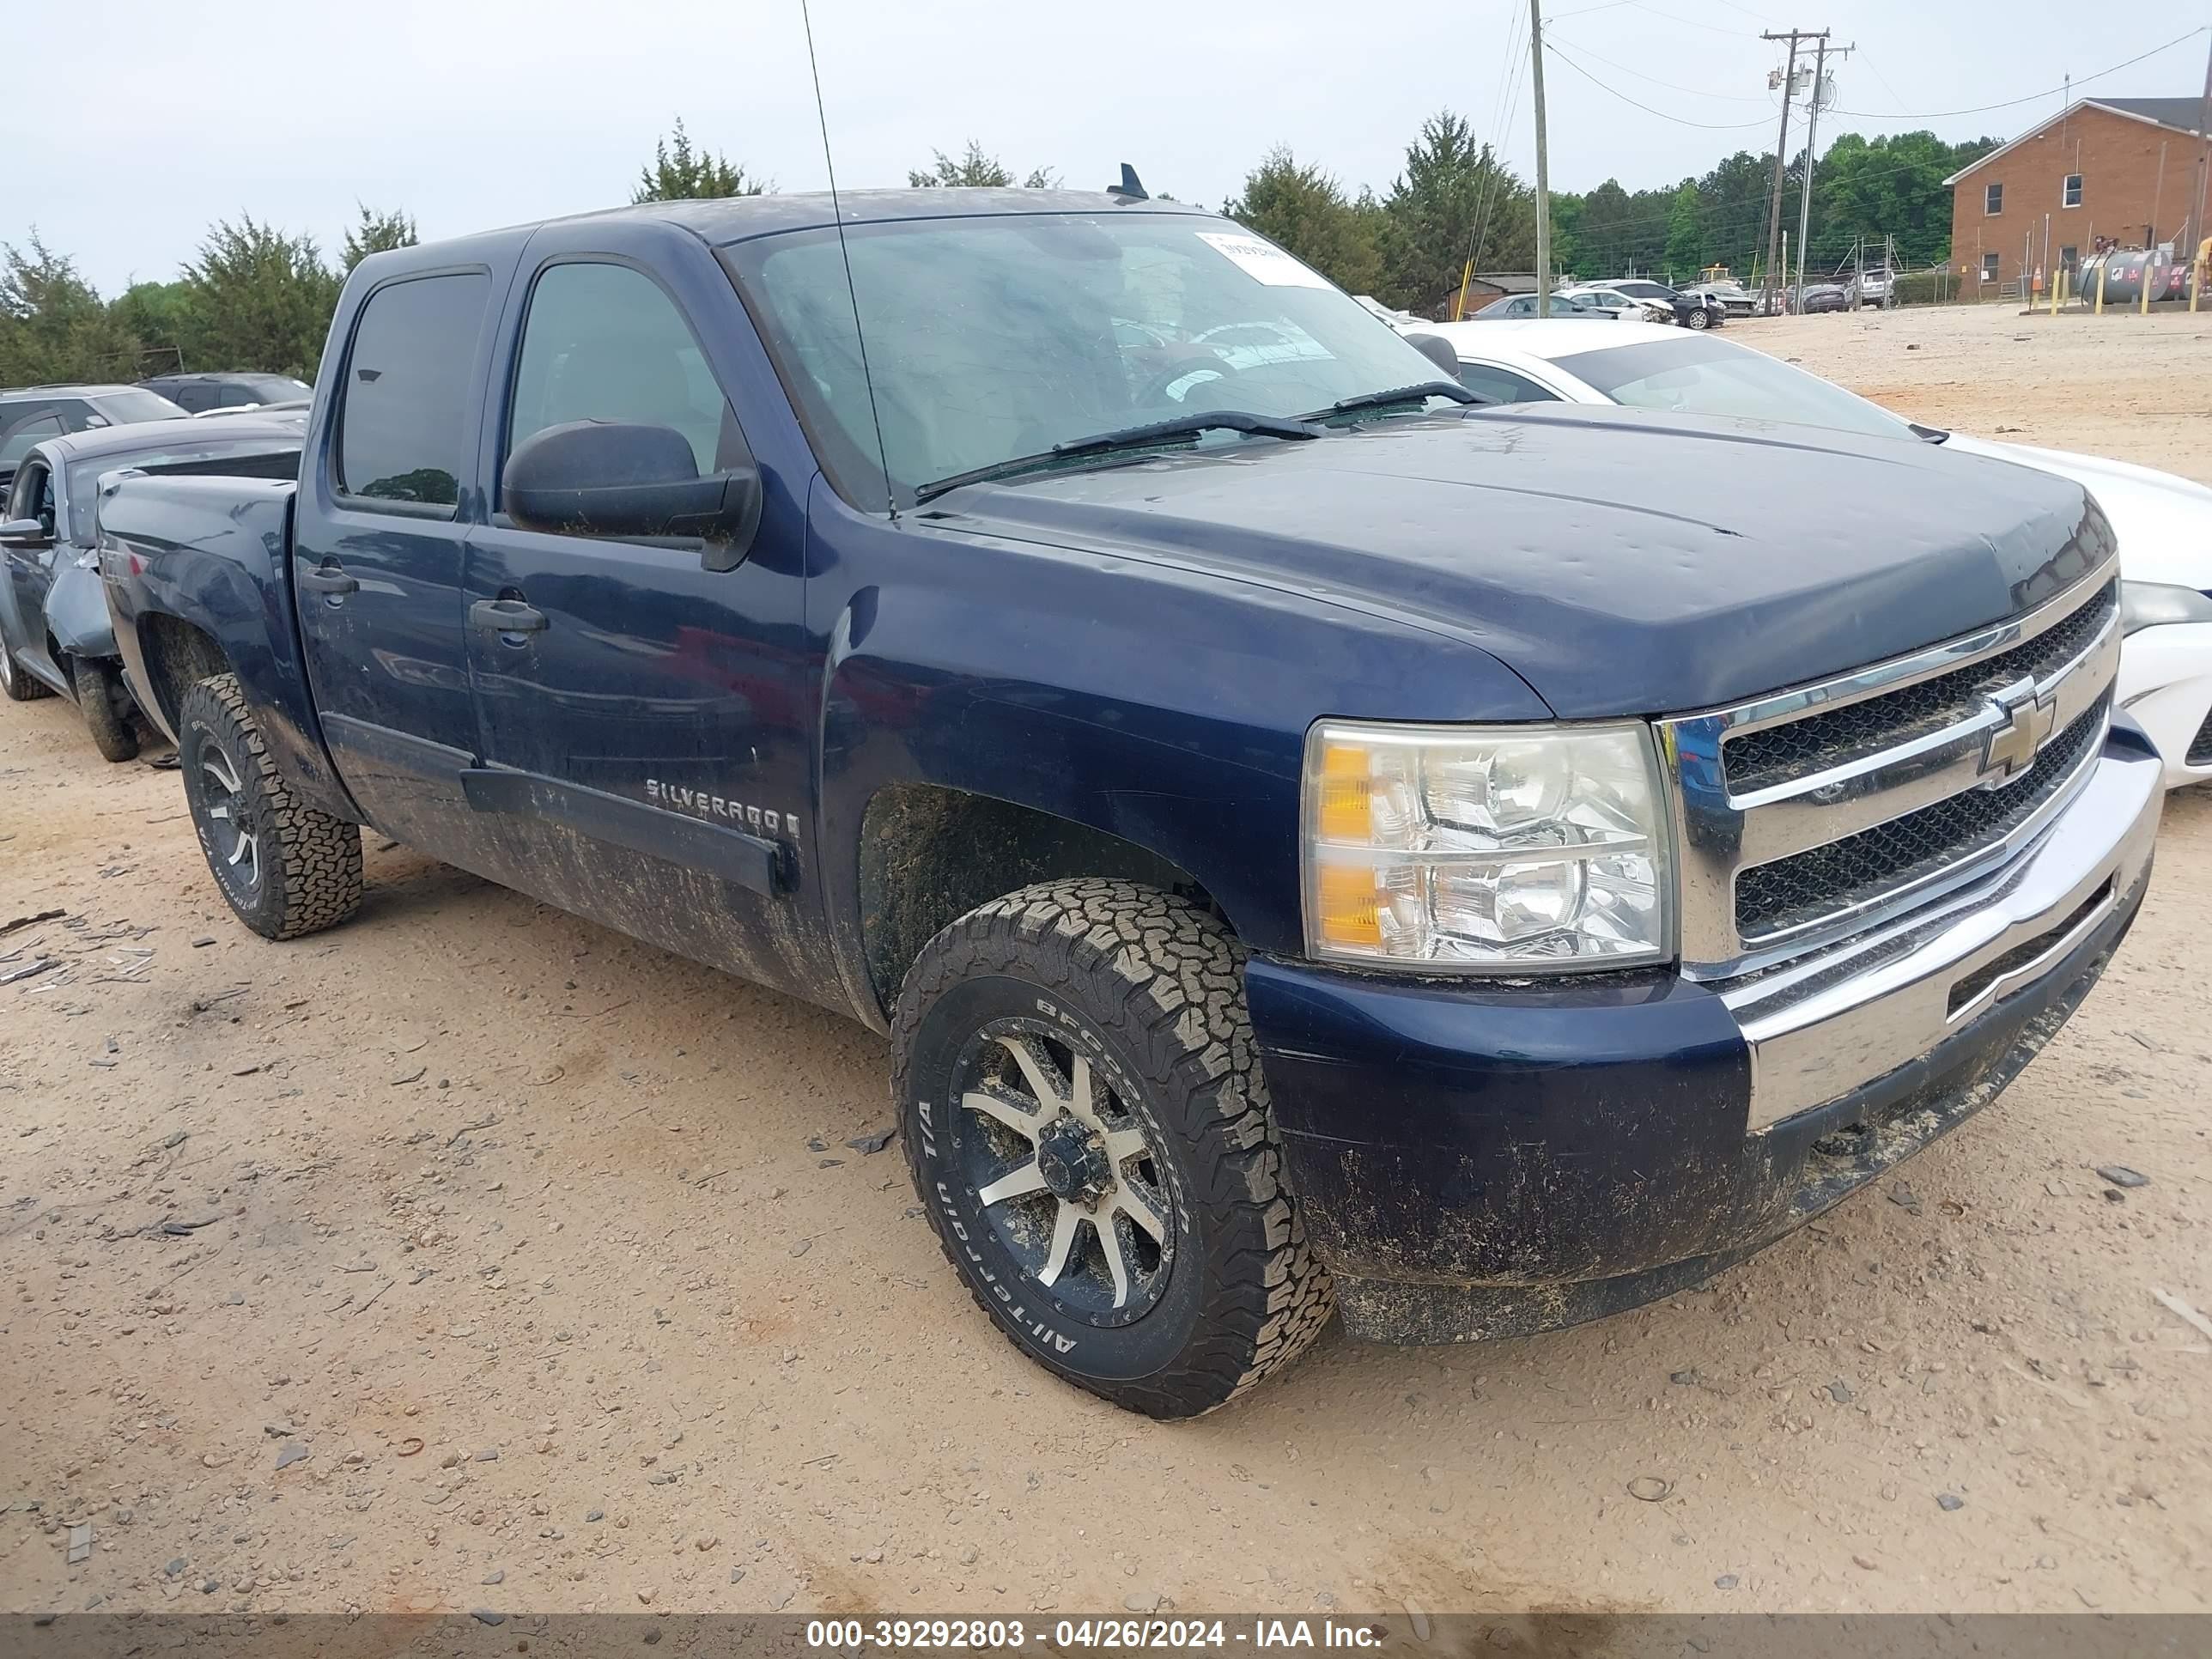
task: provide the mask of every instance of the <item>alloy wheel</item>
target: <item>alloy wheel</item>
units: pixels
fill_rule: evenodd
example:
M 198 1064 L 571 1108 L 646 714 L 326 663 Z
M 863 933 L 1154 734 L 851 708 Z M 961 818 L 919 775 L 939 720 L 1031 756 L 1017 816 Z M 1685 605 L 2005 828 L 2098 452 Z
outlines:
M 972 1038 L 956 1071 L 959 1158 L 993 1229 L 1018 1267 L 1069 1313 L 1099 1326 L 1124 1326 L 1146 1312 L 1164 1290 L 1175 1251 L 1175 1225 L 1161 1167 L 1126 1084 L 1110 1079 L 1084 1051 L 1042 1022 L 1012 1017 L 993 1021 Z
M 218 746 L 210 743 L 201 751 L 200 763 L 206 791 L 206 813 L 216 852 L 243 892 L 248 896 L 258 889 L 262 875 L 258 834 L 251 828 L 241 778 L 234 762 Z M 231 843 L 226 848 L 222 843 L 227 838 Z

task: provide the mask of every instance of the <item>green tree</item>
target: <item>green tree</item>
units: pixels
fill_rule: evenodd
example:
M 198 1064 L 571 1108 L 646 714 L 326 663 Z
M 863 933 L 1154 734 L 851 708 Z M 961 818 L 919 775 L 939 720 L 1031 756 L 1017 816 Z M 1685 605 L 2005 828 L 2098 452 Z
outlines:
M 672 134 L 656 141 L 654 164 L 641 170 L 632 199 L 635 204 L 759 195 L 775 189 L 771 180 L 749 179 L 743 166 L 703 147 L 695 147 L 680 118 L 675 121 Z
M 346 233 L 341 252 L 343 271 L 349 275 L 362 260 L 373 253 L 418 245 L 416 225 L 411 216 L 401 210 L 379 211 L 357 202 L 358 222 Z
M 165 283 L 137 281 L 109 303 L 109 311 L 120 325 L 138 341 L 146 373 L 188 368 L 185 343 L 195 335 L 197 322 L 191 289 L 181 279 Z
M 1700 269 L 1705 238 L 1699 193 L 1695 180 L 1685 179 L 1675 190 L 1669 210 L 1663 256 L 1665 270 L 1670 281 L 1690 281 Z
M 1224 214 L 1271 240 L 1352 293 L 1371 293 L 1379 284 L 1382 267 L 1376 242 L 1382 210 L 1370 194 L 1350 199 L 1336 179 L 1316 164 L 1298 162 L 1288 147 L 1278 145 L 1247 175 L 1241 194 L 1223 204 Z
M 1811 264 L 1830 270 L 1849 259 L 1856 241 L 1894 237 L 1899 262 L 1910 269 L 1949 259 L 1953 196 L 1942 179 L 1997 146 L 1997 140 L 1986 137 L 1956 145 L 1946 143 L 1931 132 L 1921 131 L 1865 138 L 1856 134 L 1841 134 L 1823 157 L 1815 175 Z
M 195 259 L 183 268 L 192 325 L 184 347 L 197 368 L 278 372 L 313 382 L 342 280 L 324 265 L 316 242 L 243 216 L 238 222 L 216 222 Z
M 47 249 L 33 228 L 24 246 L 0 243 L 0 384 L 126 380 L 136 378 L 139 341 L 76 270 L 72 259 Z
M 1382 202 L 1384 299 L 1402 308 L 1429 312 L 1456 292 L 1468 259 L 1479 269 L 1528 269 L 1534 258 L 1533 194 L 1486 144 L 1477 142 L 1469 122 L 1447 108 L 1424 121 L 1418 140 L 1407 149 L 1405 167 Z
M 972 137 L 959 157 L 950 157 L 943 151 L 933 149 L 933 165 L 927 170 L 909 170 L 908 176 L 909 187 L 1007 187 L 1015 185 L 1015 176 L 997 157 L 988 155 Z M 1037 167 L 1020 179 L 1024 188 L 1050 188 L 1059 184 L 1058 176 L 1045 169 Z

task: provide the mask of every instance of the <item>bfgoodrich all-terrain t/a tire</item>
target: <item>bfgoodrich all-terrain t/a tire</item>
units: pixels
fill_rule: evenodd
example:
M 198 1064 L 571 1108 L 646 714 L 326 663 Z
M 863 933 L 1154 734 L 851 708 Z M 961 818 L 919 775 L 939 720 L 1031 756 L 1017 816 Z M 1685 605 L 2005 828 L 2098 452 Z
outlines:
M 179 760 L 191 816 L 206 860 L 228 903 L 247 927 L 271 939 L 292 939 L 333 926 L 354 914 L 362 895 L 362 853 L 358 826 L 298 804 L 270 761 L 234 676 L 225 675 L 198 682 L 184 695 L 179 717 Z
M 1296 1357 L 1320 1331 L 1334 1309 L 1331 1289 L 1280 1175 L 1280 1154 L 1243 1000 L 1242 948 L 1219 923 L 1188 902 L 1128 882 L 1083 878 L 1032 886 L 978 908 L 945 928 L 924 950 L 907 976 L 894 1018 L 895 1087 L 912 1175 L 948 1256 L 981 1305 L 1014 1342 L 1044 1367 L 1117 1405 L 1164 1419 L 1213 1410 Z

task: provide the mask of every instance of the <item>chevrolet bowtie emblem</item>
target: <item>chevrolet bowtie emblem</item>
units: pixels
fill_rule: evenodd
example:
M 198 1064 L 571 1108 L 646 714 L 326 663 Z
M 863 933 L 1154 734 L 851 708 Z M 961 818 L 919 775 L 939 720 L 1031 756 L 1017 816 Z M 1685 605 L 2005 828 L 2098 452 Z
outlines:
M 1988 695 L 1986 701 L 2002 719 L 1986 735 L 1979 767 L 1980 787 L 1995 788 L 2012 781 L 2030 769 L 2054 728 L 2057 717 L 2056 687 L 2039 696 L 2034 681 L 2026 679 Z

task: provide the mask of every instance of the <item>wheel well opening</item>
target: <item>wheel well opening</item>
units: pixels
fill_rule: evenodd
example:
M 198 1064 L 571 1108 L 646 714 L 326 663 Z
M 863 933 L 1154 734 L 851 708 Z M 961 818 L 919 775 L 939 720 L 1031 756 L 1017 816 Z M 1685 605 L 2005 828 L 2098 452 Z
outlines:
M 200 680 L 229 672 L 230 665 L 218 643 L 209 634 L 175 617 L 155 612 L 140 618 L 138 628 L 149 690 L 157 702 L 161 722 L 171 732 L 175 732 L 182 698 L 187 690 Z
M 860 896 L 866 957 L 872 990 L 885 1010 L 895 1002 L 907 971 L 930 939 L 951 921 L 982 903 L 1035 883 L 1071 877 L 1104 877 L 1138 881 L 1177 894 L 1220 916 L 1219 908 L 1188 872 L 1133 842 L 1041 811 L 937 785 L 903 784 L 887 787 L 872 797 L 864 817 L 860 849 Z

